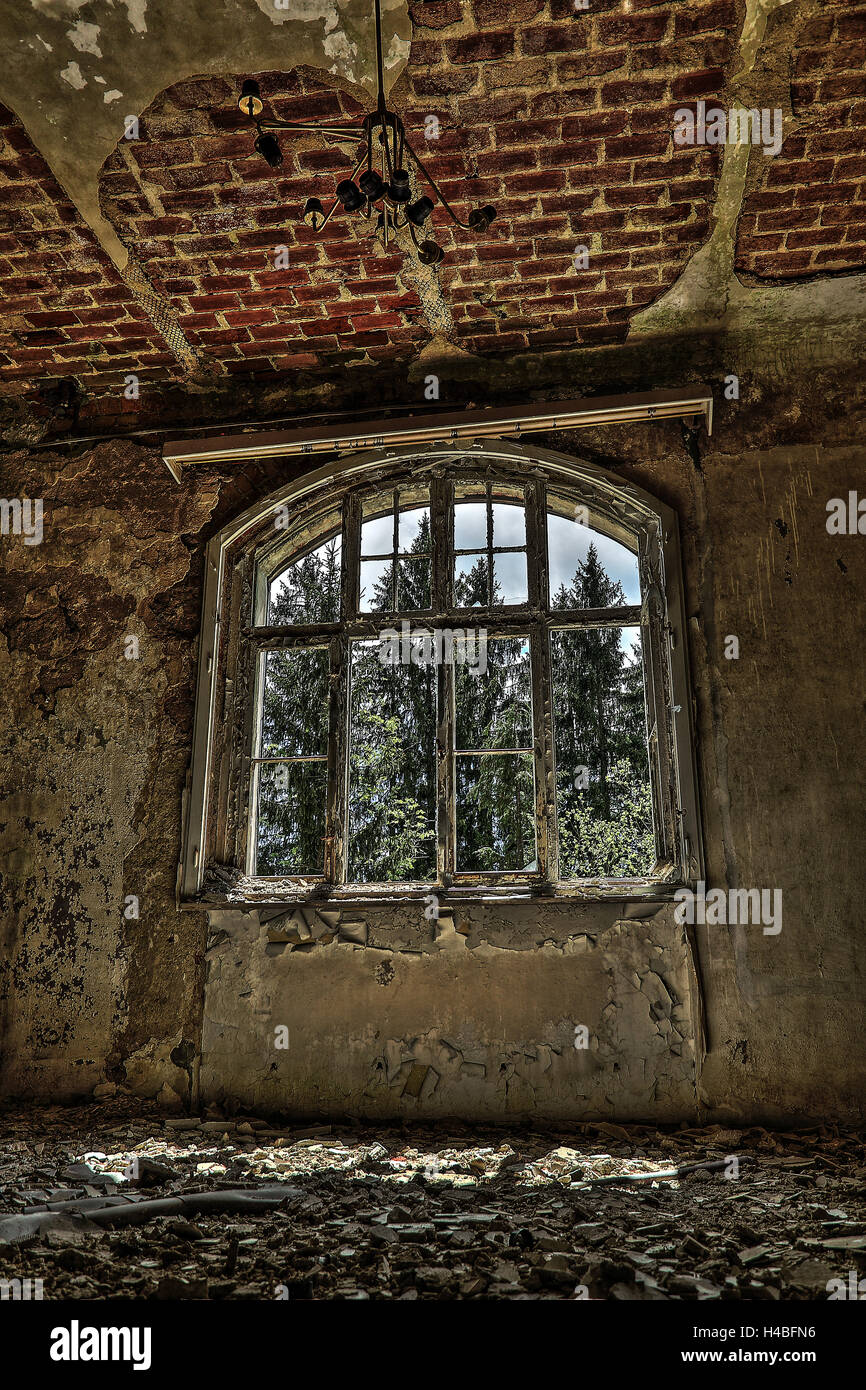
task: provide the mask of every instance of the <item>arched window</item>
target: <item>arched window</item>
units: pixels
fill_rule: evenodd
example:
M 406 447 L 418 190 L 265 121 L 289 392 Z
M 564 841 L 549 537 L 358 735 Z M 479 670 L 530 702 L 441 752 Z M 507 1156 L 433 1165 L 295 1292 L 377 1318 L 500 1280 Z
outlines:
M 202 638 L 202 662 L 183 874 L 184 896 L 226 901 L 273 902 L 451 893 L 457 895 L 650 896 L 699 876 L 699 859 L 675 517 L 636 488 L 595 468 L 540 451 L 499 444 L 394 452 L 315 472 L 252 510 L 212 542 Z

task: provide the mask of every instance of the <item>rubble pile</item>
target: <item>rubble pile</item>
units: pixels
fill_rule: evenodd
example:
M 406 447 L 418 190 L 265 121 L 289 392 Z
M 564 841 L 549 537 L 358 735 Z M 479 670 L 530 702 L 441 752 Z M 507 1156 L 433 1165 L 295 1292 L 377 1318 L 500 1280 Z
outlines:
M 708 1127 L 672 1130 L 601 1123 L 575 1126 L 569 1131 L 366 1127 L 360 1124 L 279 1127 L 253 1116 L 168 1117 L 153 1104 L 118 1095 L 89 1106 L 6 1108 L 0 1116 L 0 1280 L 41 1279 L 44 1299 L 576 1299 L 827 1299 L 829 1281 L 866 1273 L 866 1154 L 861 1135 L 827 1127 L 793 1134 Z

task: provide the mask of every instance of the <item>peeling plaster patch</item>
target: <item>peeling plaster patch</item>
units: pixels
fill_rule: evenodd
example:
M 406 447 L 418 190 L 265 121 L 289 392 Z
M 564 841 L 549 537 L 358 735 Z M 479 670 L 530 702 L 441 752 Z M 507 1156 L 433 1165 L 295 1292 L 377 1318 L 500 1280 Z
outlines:
M 89 0 L 31 0 L 31 8 L 50 18 L 59 18 L 65 13 L 70 15 L 75 13 L 89 3 Z
M 278 910 L 264 922 L 265 913 L 211 912 L 202 1042 L 201 1098 L 206 1101 L 229 1095 L 240 1104 L 300 1115 L 343 1113 L 347 1107 L 369 1116 L 446 1115 L 476 1119 L 509 1115 L 581 1118 L 589 1116 L 692 1115 L 696 1102 L 697 1072 L 688 952 L 681 929 L 659 917 L 639 926 L 601 913 L 599 939 L 571 964 L 560 931 L 542 945 L 538 914 L 496 909 L 494 914 L 528 949 L 467 948 L 461 937 L 472 930 L 472 910 L 460 911 L 457 929 L 446 919 L 435 942 L 415 906 L 374 911 L 368 948 L 345 939 L 322 951 L 314 940 L 321 909 Z M 293 1041 L 291 1051 L 277 1056 L 269 1046 L 271 1024 L 285 1024 Z M 587 1022 L 592 1040 L 588 1051 L 574 1049 L 575 1025 Z M 489 911 L 475 909 L 476 929 L 489 934 Z M 282 935 L 294 945 L 274 956 L 275 939 Z M 567 934 L 573 912 L 553 912 Z
M 384 68 L 389 69 L 408 61 L 411 45 L 409 41 L 395 35 L 392 39 L 384 58 Z
M 76 90 L 82 90 L 87 84 L 86 80 L 82 75 L 77 62 L 70 62 L 67 67 L 60 74 L 61 78 Z
M 663 296 L 631 319 L 628 342 L 645 335 L 692 334 L 708 327 L 733 332 L 759 323 L 764 346 L 768 338 L 770 325 L 784 321 L 788 336 L 795 319 L 810 325 L 819 315 L 823 325 L 813 339 L 830 342 L 826 322 L 862 319 L 862 297 L 866 292 L 866 277 L 846 277 L 821 284 L 818 302 L 814 285 L 746 287 L 734 271 L 736 231 L 746 191 L 751 145 L 734 143 L 725 146 L 710 239 L 693 256 L 676 282 Z M 771 13 L 790 4 L 793 0 L 748 0 L 740 43 L 741 68 L 734 78 L 734 106 L 756 104 L 751 97 L 738 100 L 736 91 L 754 72 Z M 773 347 L 772 357 L 777 359 L 785 349 Z M 766 349 L 761 364 L 767 365 Z
M 334 23 L 327 25 L 326 31 L 333 28 L 338 19 L 325 0 L 291 0 L 291 7 L 284 5 L 278 8 L 274 0 L 255 0 L 257 7 L 273 24 L 280 25 L 291 20 L 310 23 L 320 19 L 334 19 Z
M 45 50 L 49 52 L 53 52 L 53 46 L 42 39 L 40 35 L 36 35 L 37 39 L 43 46 Z
M 744 195 L 750 152 L 750 146 L 735 144 L 726 146 L 714 213 L 715 225 L 710 239 L 691 259 L 682 274 L 667 294 L 632 319 L 629 336 L 663 327 L 670 330 L 684 319 L 690 322 L 703 317 L 711 321 L 723 318 L 729 307 L 732 287 L 734 262 L 734 234 Z
M 88 53 L 98 57 L 103 57 L 102 51 L 97 41 L 100 33 L 100 26 L 79 20 L 72 29 L 67 30 L 67 36 L 71 41 L 76 50 L 82 53 Z
M 103 100 L 106 103 L 110 103 L 122 97 L 123 93 L 115 89 L 112 89 L 104 93 Z
M 340 61 L 329 70 L 334 74 L 340 72 L 351 82 L 357 82 L 354 65 L 354 60 L 357 56 L 357 52 L 351 45 L 346 34 L 342 30 L 326 35 L 323 44 L 323 49 L 326 56 L 330 58 L 335 58 Z
M 143 33 L 147 32 L 147 26 L 144 18 L 147 8 L 147 0 L 123 0 L 127 11 L 127 15 L 130 26 L 138 33 Z

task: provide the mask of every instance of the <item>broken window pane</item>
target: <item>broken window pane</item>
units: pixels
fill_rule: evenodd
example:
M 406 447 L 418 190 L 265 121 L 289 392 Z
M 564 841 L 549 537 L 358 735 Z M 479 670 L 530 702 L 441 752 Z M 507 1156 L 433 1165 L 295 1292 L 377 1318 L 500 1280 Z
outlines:
M 639 628 L 608 627 L 554 632 L 551 638 L 560 878 L 632 877 L 650 873 L 656 860 L 647 747 L 647 727 Z
M 467 872 L 533 871 L 537 868 L 535 833 L 535 793 L 532 755 L 528 754 L 458 755 L 456 784 L 457 870 Z
M 383 882 L 425 880 L 436 876 L 436 667 L 432 664 L 384 664 L 383 657 L 394 654 L 375 641 L 352 642 L 349 753 L 349 880 L 355 882 Z
M 548 511 L 549 592 L 551 608 L 555 609 L 576 608 L 599 608 L 641 603 L 638 557 L 634 552 L 603 533 L 580 522 Z
M 268 586 L 267 624 L 286 625 L 338 621 L 340 614 L 341 563 L 341 540 L 338 533 L 304 556 L 294 561 L 271 580 Z
M 329 722 L 329 655 L 326 648 L 297 650 L 271 651 L 262 654 L 263 671 L 262 722 L 259 756 L 263 758 L 274 757 L 290 757 L 326 754 Z
M 324 864 L 324 843 L 327 794 L 327 763 L 323 760 L 312 761 L 265 763 L 258 764 L 258 803 L 256 873 L 265 876 L 275 876 L 322 873 Z

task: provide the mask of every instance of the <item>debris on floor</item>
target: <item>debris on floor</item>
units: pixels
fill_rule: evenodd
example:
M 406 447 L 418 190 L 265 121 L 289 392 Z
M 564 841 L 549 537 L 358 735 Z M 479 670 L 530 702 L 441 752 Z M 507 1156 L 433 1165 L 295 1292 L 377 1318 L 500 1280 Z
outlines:
M 570 1130 L 385 1127 L 349 1123 L 278 1127 L 253 1116 L 170 1117 L 150 1103 L 118 1095 L 84 1106 L 5 1107 L 0 1116 L 0 1279 L 41 1279 L 44 1299 L 419 1299 L 826 1300 L 829 1281 L 866 1270 L 866 1156 L 862 1134 L 824 1127 L 790 1133 L 712 1127 L 672 1130 L 602 1123 L 572 1126 Z

